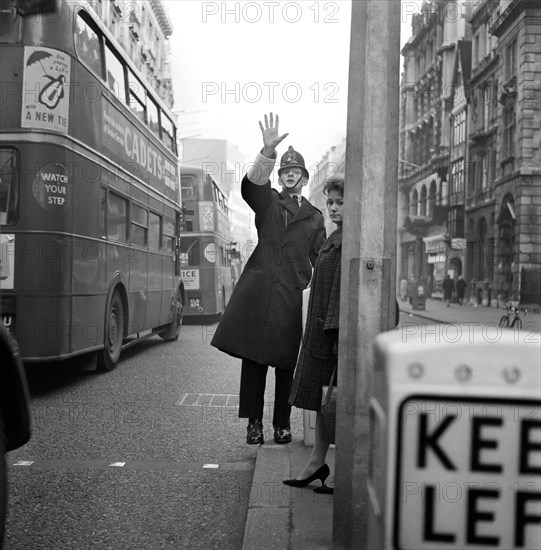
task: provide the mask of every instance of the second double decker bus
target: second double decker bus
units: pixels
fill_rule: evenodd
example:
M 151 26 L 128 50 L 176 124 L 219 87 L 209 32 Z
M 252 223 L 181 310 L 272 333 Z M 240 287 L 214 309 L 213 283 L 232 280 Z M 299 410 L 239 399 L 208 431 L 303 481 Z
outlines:
M 157 333 L 167 340 L 178 339 L 185 299 L 178 253 L 181 208 L 175 125 L 169 111 L 93 11 L 80 3 L 63 0 L 1 0 L 0 39 L 0 73 L 3 91 L 0 136 L 0 221 L 2 237 L 0 283 L 3 323 L 17 342 L 23 361 L 57 360 L 88 352 L 98 352 L 102 369 L 109 370 L 116 366 L 122 349 L 144 336 Z
M 184 228 L 180 241 L 180 260 L 187 297 L 184 312 L 186 317 L 206 318 L 213 321 L 222 314 L 232 293 L 231 256 L 234 253 L 230 235 L 229 211 L 226 197 L 212 177 L 203 168 L 188 166 L 181 166 L 181 189 L 185 218 Z

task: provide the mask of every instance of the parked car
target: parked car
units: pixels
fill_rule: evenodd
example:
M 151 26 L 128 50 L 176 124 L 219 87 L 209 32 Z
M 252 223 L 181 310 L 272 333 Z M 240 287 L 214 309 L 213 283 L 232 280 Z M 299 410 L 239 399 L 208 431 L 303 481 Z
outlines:
M 3 545 L 7 500 L 7 474 L 6 453 L 23 445 L 30 440 L 30 425 L 29 398 L 25 373 L 13 340 L 0 323 L 0 549 Z

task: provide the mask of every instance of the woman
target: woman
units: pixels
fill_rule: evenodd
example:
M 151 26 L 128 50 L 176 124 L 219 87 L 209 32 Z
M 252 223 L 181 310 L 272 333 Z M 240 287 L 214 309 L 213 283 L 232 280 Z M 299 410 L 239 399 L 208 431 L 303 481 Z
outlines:
M 329 444 L 321 439 L 319 427 L 321 420 L 319 412 L 322 398 L 322 387 L 329 384 L 333 372 L 337 364 L 340 290 L 340 275 L 343 209 L 344 175 L 337 174 L 326 179 L 323 192 L 327 195 L 327 208 L 331 221 L 337 225 L 337 229 L 331 234 L 323 246 L 316 263 L 312 280 L 306 327 L 289 400 L 290 404 L 305 409 L 317 411 L 314 447 L 306 466 L 296 479 L 283 481 L 288 485 L 302 488 L 317 479 L 321 480 L 322 486 L 315 489 L 318 493 L 333 493 L 334 489 L 325 485 L 325 481 L 331 472 L 325 462 Z

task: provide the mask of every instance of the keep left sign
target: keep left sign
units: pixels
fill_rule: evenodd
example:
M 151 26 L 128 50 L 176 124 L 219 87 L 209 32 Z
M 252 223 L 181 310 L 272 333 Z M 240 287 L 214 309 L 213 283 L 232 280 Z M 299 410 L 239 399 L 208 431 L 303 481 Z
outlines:
M 532 400 L 447 397 L 430 395 L 411 395 L 404 400 L 398 410 L 397 450 L 393 547 L 401 550 L 476 549 L 541 549 L 541 402 Z

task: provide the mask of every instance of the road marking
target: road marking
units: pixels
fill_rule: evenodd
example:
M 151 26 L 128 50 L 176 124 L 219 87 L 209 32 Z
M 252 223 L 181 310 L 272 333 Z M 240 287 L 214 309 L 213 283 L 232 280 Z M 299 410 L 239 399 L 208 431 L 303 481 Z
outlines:
M 239 462 L 226 462 L 218 464 L 214 463 L 198 462 L 154 461 L 135 460 L 123 462 L 112 462 L 109 460 L 57 459 L 49 459 L 25 461 L 21 460 L 10 464 L 13 466 L 26 466 L 33 470 L 105 470 L 113 467 L 122 468 L 122 470 L 139 471 L 161 471 L 184 472 L 210 471 L 221 472 L 240 472 L 253 470 L 255 464 L 254 460 Z
M 175 403 L 176 406 L 202 407 L 201 406 L 209 407 L 213 406 L 218 407 L 225 407 L 238 408 L 239 402 L 239 396 L 236 394 L 223 394 L 201 393 L 183 393 Z

